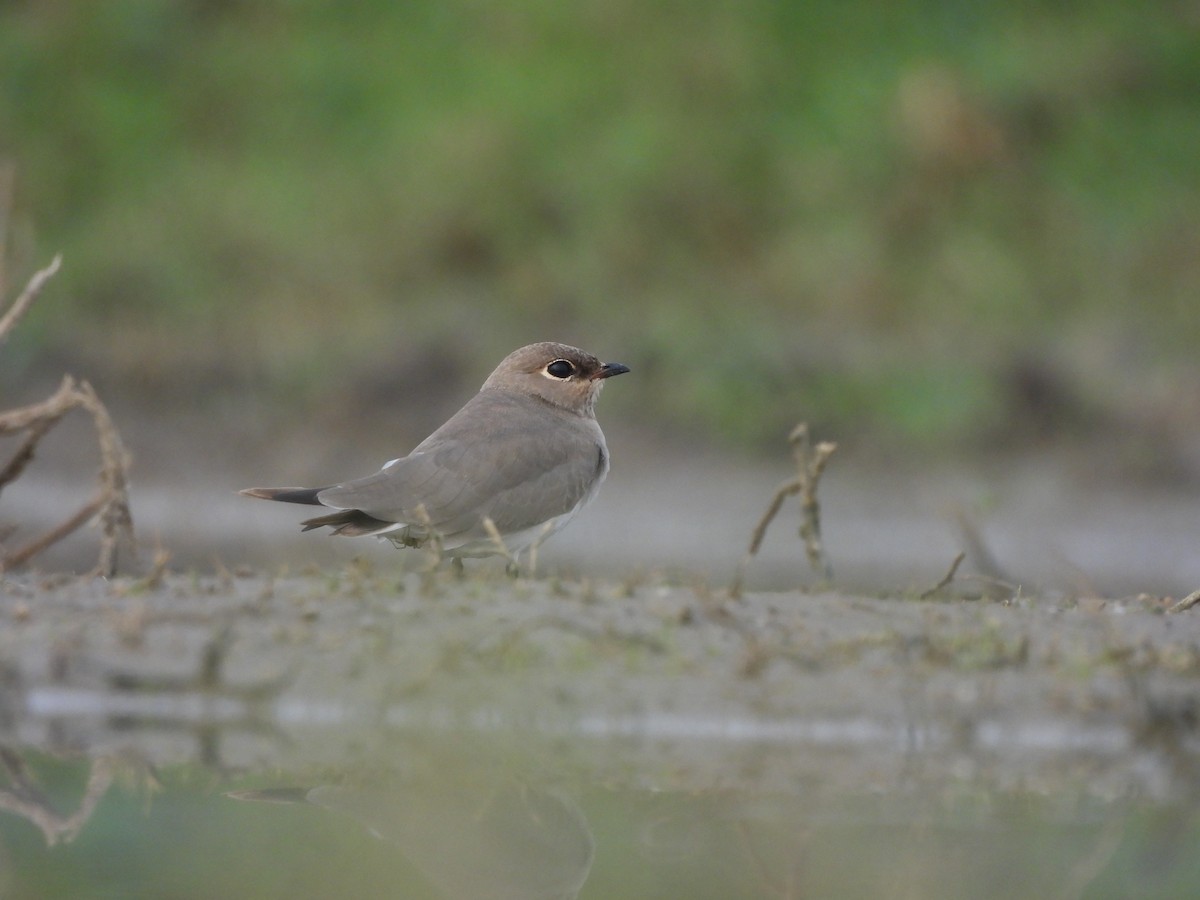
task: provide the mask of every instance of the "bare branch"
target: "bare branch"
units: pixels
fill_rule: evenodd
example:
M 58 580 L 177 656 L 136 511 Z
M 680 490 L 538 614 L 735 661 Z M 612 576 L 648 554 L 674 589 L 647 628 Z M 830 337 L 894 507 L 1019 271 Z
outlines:
M 948 570 L 939 582 L 929 589 L 919 595 L 919 599 L 927 599 L 940 591 L 951 583 L 954 579 L 958 569 L 966 557 L 965 551 L 960 551 L 955 557 Z
M 444 541 L 441 532 L 435 528 L 424 504 L 419 502 L 413 512 L 418 523 L 423 526 L 427 534 L 426 539 L 418 545 L 430 555 L 430 561 L 429 570 L 431 571 L 437 567 L 444 557 Z
M 68 519 L 23 546 L 17 550 L 0 558 L 0 573 L 22 565 L 55 543 L 61 540 L 88 522 L 104 505 L 104 494 L 99 494 Z
M 534 541 L 530 544 L 528 560 L 528 576 L 531 578 L 535 576 L 537 569 L 538 554 L 540 546 L 553 531 L 554 521 L 551 520 L 544 523 Z
M 836 450 L 837 444 L 830 442 L 819 443 L 812 455 L 808 454 L 806 437 L 804 457 L 797 460 L 800 476 L 803 521 L 799 533 L 805 544 L 807 557 L 813 570 L 819 572 L 827 580 L 832 580 L 833 574 L 831 565 L 824 550 L 820 525 L 820 506 L 817 497 L 817 488 L 829 459 Z M 807 426 L 803 427 L 807 436 Z
M 51 424 L 78 405 L 76 395 L 76 382 L 69 376 L 64 376 L 57 391 L 50 397 L 39 403 L 0 413 L 0 435 L 13 433 L 28 429 L 45 420 L 50 420 Z
M 739 563 L 730 591 L 731 597 L 740 597 L 745 573 L 751 559 L 757 555 L 768 528 L 788 496 L 800 495 L 802 510 L 800 536 L 803 540 L 810 566 L 827 580 L 833 579 L 832 568 L 824 551 L 820 525 L 820 507 L 817 495 L 818 486 L 829 459 L 838 447 L 834 442 L 820 442 L 814 450 L 810 447 L 808 423 L 799 423 L 789 435 L 798 474 L 779 486 L 755 528 L 747 552 Z
M 38 442 L 55 420 L 47 419 L 30 426 L 28 434 L 16 452 L 0 472 L 0 490 L 18 477 L 34 456 L 34 451 Z
M 21 446 L 0 472 L 0 489 L 17 478 L 32 458 L 39 440 L 66 414 L 75 409 L 83 409 L 91 416 L 96 430 L 101 459 L 100 489 L 96 497 L 70 517 L 10 554 L 0 554 L 0 571 L 5 571 L 25 563 L 54 543 L 78 529 L 95 515 L 99 513 L 102 537 L 96 572 L 109 577 L 115 573 L 118 550 L 122 544 L 133 547 L 132 517 L 129 509 L 127 475 L 129 459 L 107 409 L 87 382 L 78 383 L 67 374 L 54 395 L 39 403 L 0 413 L 0 435 L 27 431 Z M 49 277 L 57 266 L 58 259 L 53 266 L 40 274 Z M 16 305 L 4 321 L 15 324 L 16 318 L 11 316 Z
M 507 547 L 499 530 L 490 516 L 484 516 L 481 521 L 482 526 L 488 537 L 496 548 L 498 553 L 511 561 L 513 558 Z
M 766 510 L 755 527 L 748 550 L 739 563 L 730 591 L 731 596 L 736 599 L 741 596 L 745 572 L 751 560 L 757 555 L 769 526 L 779 511 L 785 499 L 799 491 L 799 486 L 795 479 L 790 479 L 779 486 Z
M 46 283 L 59 269 L 62 258 L 60 254 L 55 256 L 50 265 L 34 274 L 23 291 L 5 314 L 0 319 L 0 346 L 4 343 L 8 334 L 27 311 Z
M 778 487 L 772 499 L 753 532 L 747 555 L 751 557 L 757 554 L 770 524 L 778 513 L 786 497 L 795 494 L 799 489 L 795 479 L 790 479 Z
M 1193 592 L 1169 608 L 1168 612 L 1175 613 L 1186 611 L 1200 604 L 1200 589 Z
M 10 788 L 0 791 L 0 807 L 25 818 L 41 830 L 47 846 L 53 846 L 60 841 L 71 842 L 93 814 L 97 805 L 110 788 L 116 774 L 114 760 L 104 757 L 93 760 L 84 794 L 75 812 L 65 816 L 56 811 L 42 790 L 37 786 L 22 759 L 6 747 L 0 757 L 11 782 Z
M 516 577 L 519 573 L 518 561 L 517 556 L 509 551 L 498 528 L 490 517 L 484 516 L 481 521 L 482 526 L 500 555 L 506 559 L 506 573 L 512 577 Z
M 132 516 L 129 508 L 127 477 L 129 458 L 108 412 L 89 383 L 82 382 L 78 391 L 81 406 L 91 414 L 96 427 L 102 465 L 101 474 L 101 487 L 103 502 L 101 514 L 102 536 L 101 550 L 96 569 L 97 573 L 110 578 L 115 573 L 118 547 L 124 540 L 132 550 L 133 538 Z

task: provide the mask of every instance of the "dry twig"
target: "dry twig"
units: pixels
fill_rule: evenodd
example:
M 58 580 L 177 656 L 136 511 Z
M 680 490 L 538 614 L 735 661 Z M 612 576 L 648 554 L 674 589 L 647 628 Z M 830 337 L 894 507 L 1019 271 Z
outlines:
M 800 495 L 802 518 L 799 534 L 805 544 L 806 554 L 811 567 L 826 580 L 832 580 L 833 573 L 822 542 L 820 522 L 820 507 L 817 495 L 818 485 L 829 459 L 838 447 L 834 442 L 821 442 L 811 448 L 808 423 L 799 423 L 789 435 L 798 474 L 781 484 L 754 530 L 748 550 L 739 565 L 730 593 L 735 597 L 740 596 L 745 571 L 751 559 L 758 553 L 767 530 L 788 496 Z
M 414 516 L 419 524 L 426 530 L 426 538 L 415 545 L 427 551 L 431 558 L 430 568 L 436 568 L 443 558 L 444 554 L 444 546 L 442 534 L 434 527 L 424 503 L 419 503 L 414 510 Z
M 34 274 L 23 291 L 0 320 L 0 345 L 6 340 L 8 334 L 25 314 L 39 294 L 46 283 L 58 270 L 61 264 L 61 254 L 55 256 L 50 265 Z
M 118 547 L 123 543 L 132 548 L 132 518 L 129 510 L 127 484 L 128 456 L 106 408 L 88 382 L 77 382 L 67 374 L 53 395 L 42 402 L 0 413 L 0 436 L 25 432 L 25 437 L 17 451 L 0 470 L 0 490 L 20 476 L 31 459 L 40 439 L 68 412 L 80 408 L 90 415 L 96 429 L 101 459 L 100 486 L 97 495 L 64 521 L 13 551 L 5 553 L 0 547 L 0 572 L 22 565 L 54 543 L 76 530 L 98 513 L 102 531 L 101 547 L 96 571 L 108 577 L 115 573 Z M 56 257 L 50 265 L 33 276 L 22 293 L 0 320 L 0 344 L 4 340 L 60 265 L 61 257 Z
M 481 521 L 482 526 L 488 537 L 496 548 L 498 553 L 511 561 L 513 558 L 508 549 L 498 528 L 490 516 L 484 516 Z
M 978 581 L 984 586 L 984 595 L 992 599 L 998 599 L 1008 596 L 1015 592 L 1015 580 L 1009 577 L 999 563 L 984 539 L 980 529 L 964 509 L 956 506 L 949 511 L 949 516 L 959 533 L 964 550 L 973 567 L 979 574 Z
M 1200 604 L 1200 589 L 1188 595 L 1170 607 L 1167 612 L 1176 613 L 1186 611 Z
M 550 520 L 543 524 L 538 534 L 530 545 L 528 551 L 528 569 L 527 573 L 530 578 L 536 576 L 539 549 L 541 545 L 552 532 L 554 524 L 554 520 Z
M 0 764 L 9 778 L 10 786 L 0 790 L 0 808 L 23 817 L 41 829 L 47 847 L 53 846 L 60 841 L 70 844 L 90 818 L 99 802 L 107 792 L 116 774 L 114 760 L 102 756 L 92 761 L 87 785 L 76 811 L 68 815 L 60 814 L 36 783 L 21 757 L 7 747 L 1 747 L 0 752 Z
M 923 592 L 919 595 L 919 599 L 927 599 L 936 594 L 951 583 L 955 578 L 959 567 L 966 557 L 966 551 L 960 551 L 955 557 L 946 573 L 939 582 L 929 589 Z
M 484 516 L 481 521 L 482 526 L 500 555 L 506 559 L 506 573 L 511 577 L 516 577 L 519 573 L 517 556 L 509 551 L 498 528 L 489 516 Z

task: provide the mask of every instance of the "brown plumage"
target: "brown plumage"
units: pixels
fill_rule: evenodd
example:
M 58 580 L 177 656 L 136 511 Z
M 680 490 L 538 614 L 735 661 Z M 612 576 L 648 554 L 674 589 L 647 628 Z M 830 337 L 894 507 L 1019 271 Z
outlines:
M 379 535 L 401 546 L 423 546 L 437 535 L 447 556 L 477 556 L 499 552 L 483 521 L 490 518 L 511 553 L 517 553 L 559 529 L 595 495 L 609 468 L 606 442 L 594 415 L 595 401 L 606 378 L 629 371 L 623 364 L 605 363 L 580 349 L 550 341 L 522 347 L 505 358 L 466 405 L 406 456 L 390 461 L 373 475 L 324 488 L 250 488 L 241 492 L 259 498 L 328 507 L 334 511 L 303 521 L 304 531 L 326 526 L 343 536 Z

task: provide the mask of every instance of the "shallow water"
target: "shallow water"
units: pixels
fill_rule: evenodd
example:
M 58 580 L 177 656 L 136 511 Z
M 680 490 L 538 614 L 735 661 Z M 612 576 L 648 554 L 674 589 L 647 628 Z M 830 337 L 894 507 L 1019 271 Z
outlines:
M 1184 596 L 1200 585 L 1200 558 L 1193 539 L 1200 526 L 1200 491 L 1195 483 L 1152 487 L 1101 476 L 1089 461 L 1067 456 L 903 470 L 868 468 L 835 458 L 821 485 L 823 537 L 839 585 L 849 589 L 892 592 L 936 583 L 958 551 L 968 546 L 959 521 L 969 521 L 992 564 L 986 573 L 977 552 L 969 555 L 960 574 L 991 574 L 1031 592 L 1102 596 L 1149 594 Z M 791 475 L 786 453 L 773 463 L 691 456 L 666 463 L 664 454 L 636 446 L 614 449 L 614 469 L 595 502 L 541 549 L 541 572 L 613 578 L 632 572 L 679 572 L 727 585 L 777 485 Z M 175 566 L 209 570 L 215 559 L 232 568 L 245 564 L 272 569 L 315 562 L 337 566 L 360 554 L 381 566 L 412 567 L 421 563 L 383 541 L 298 532 L 303 509 L 238 496 L 236 488 L 263 480 L 262 462 L 223 451 L 188 456 L 184 478 L 177 457 L 155 458 L 147 448 L 138 458 L 131 501 L 145 559 L 165 546 Z M 22 539 L 57 524 L 92 494 L 94 462 L 89 456 L 70 465 L 53 457 L 65 448 L 54 443 L 41 454 L 51 458 L 5 489 L 3 519 L 23 526 Z M 785 502 L 748 574 L 750 587 L 788 589 L 819 582 L 807 563 L 798 536 L 799 504 Z M 86 571 L 96 562 L 95 532 L 83 529 L 39 558 L 48 570 Z
M 1099 796 L 1079 776 L 1034 789 L 991 783 L 981 771 L 881 778 L 867 769 L 861 785 L 826 786 L 815 776 L 786 785 L 756 787 L 746 773 L 772 760 L 749 741 L 718 770 L 698 778 L 667 748 L 610 744 L 579 756 L 569 738 L 554 744 L 526 737 L 393 735 L 388 752 L 321 767 L 278 766 L 265 753 L 258 766 L 231 768 L 220 752 L 221 732 L 193 735 L 199 760 L 151 768 L 137 749 L 142 737 L 134 727 L 122 754 L 68 761 L 26 748 L 18 755 L 25 773 L 36 777 L 50 805 L 69 817 L 90 787 L 116 773 L 87 821 L 75 821 L 57 846 L 11 811 L 0 820 L 7 861 L 3 878 L 5 897 L 589 897 L 1177 897 L 1194 895 L 1200 871 L 1193 849 L 1200 834 L 1194 803 Z
M 835 594 L 751 594 L 738 602 L 686 588 L 384 575 L 355 567 L 304 578 L 167 579 L 161 582 L 0 581 L 0 897 L 38 897 L 962 897 L 1181 897 L 1200 890 L 1200 714 L 1200 618 L 1166 615 L 1148 601 L 1077 607 L 1030 601 L 1020 605 L 873 599 Z

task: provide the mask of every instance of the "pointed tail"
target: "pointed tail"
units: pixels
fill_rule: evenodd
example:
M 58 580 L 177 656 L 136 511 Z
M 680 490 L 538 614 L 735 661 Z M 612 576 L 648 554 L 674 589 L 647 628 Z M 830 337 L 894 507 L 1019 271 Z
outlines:
M 284 502 L 312 505 L 322 505 L 316 496 L 326 488 L 250 488 L 239 491 L 241 494 L 253 497 Z

